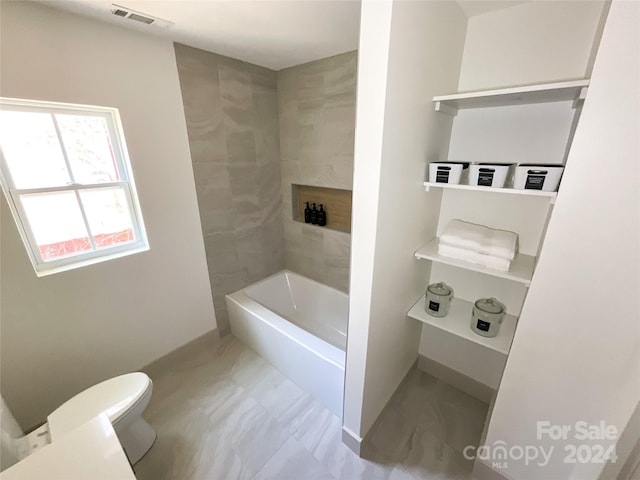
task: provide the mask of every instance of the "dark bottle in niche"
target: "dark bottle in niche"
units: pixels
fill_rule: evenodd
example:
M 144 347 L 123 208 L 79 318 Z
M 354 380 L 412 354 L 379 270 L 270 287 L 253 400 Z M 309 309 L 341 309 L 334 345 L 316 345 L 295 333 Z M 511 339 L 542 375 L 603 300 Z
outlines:
M 310 214 L 311 223 L 315 225 L 319 224 L 318 223 L 318 211 L 316 207 L 316 203 L 313 203 L 313 207 Z
M 323 203 L 319 205 L 320 208 L 318 212 L 318 225 L 321 226 L 326 226 L 327 219 L 326 214 L 326 212 L 323 207 Z
M 311 216 L 312 212 L 309 205 L 309 203 L 307 200 L 306 205 L 306 206 L 304 210 L 304 220 L 306 224 L 311 223 Z

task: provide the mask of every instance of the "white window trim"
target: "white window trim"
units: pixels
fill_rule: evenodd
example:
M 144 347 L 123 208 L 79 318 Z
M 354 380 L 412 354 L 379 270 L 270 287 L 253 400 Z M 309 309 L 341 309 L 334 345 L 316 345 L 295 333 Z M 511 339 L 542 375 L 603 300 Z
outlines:
M 43 113 L 86 114 L 105 117 L 108 128 L 114 156 L 120 180 L 116 182 L 85 184 L 72 183 L 64 186 L 23 189 L 16 188 L 0 146 L 0 184 L 35 272 L 38 277 L 66 271 L 146 251 L 150 249 L 142 215 L 119 112 L 116 108 L 26 100 L 0 97 L 0 110 L 6 108 L 15 111 L 25 111 Z M 136 241 L 48 261 L 42 259 L 37 243 L 26 220 L 26 214 L 18 197 L 25 194 L 61 191 L 72 191 L 78 195 L 80 190 L 115 187 L 122 187 L 128 202 L 133 231 Z M 91 231 L 81 203 L 78 201 L 87 232 Z M 72 173 L 64 146 L 61 141 L 63 156 L 72 179 Z M 54 120 L 57 136 L 61 142 L 60 133 Z M 90 234 L 90 240 L 93 247 L 93 240 Z

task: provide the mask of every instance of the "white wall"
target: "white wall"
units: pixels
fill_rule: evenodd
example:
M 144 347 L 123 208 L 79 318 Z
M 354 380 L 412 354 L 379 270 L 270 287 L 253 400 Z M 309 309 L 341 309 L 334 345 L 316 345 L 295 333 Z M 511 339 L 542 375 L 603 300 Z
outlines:
M 446 156 L 452 119 L 434 112 L 432 96 L 456 89 L 464 41 L 466 18 L 455 2 L 365 2 L 362 6 L 361 34 L 359 52 L 352 242 L 349 333 L 347 351 L 344 427 L 358 438 L 365 435 L 416 358 L 421 326 L 419 322 L 405 317 L 409 308 L 425 290 L 428 263 L 415 260 L 413 253 L 435 234 L 440 198 L 439 192 L 425 193 L 421 187 L 428 162 Z
M 591 55 L 598 43 L 604 3 L 599 1 L 556 2 L 533 1 L 469 18 L 459 88 L 463 90 L 559 81 L 568 78 L 584 78 L 590 69 Z M 453 161 L 527 163 L 565 163 L 576 112 L 572 101 L 462 110 L 454 118 L 448 159 Z M 444 191 L 438 223 L 438 234 L 454 218 L 518 232 L 520 253 L 537 256 L 544 232 L 550 207 L 547 198 L 505 198 L 499 194 L 478 196 L 474 192 Z M 510 281 L 467 272 L 451 266 L 436 264 L 432 268 L 429 283 L 444 281 L 455 288 L 456 297 L 473 302 L 482 297 L 496 297 L 506 305 L 508 313 L 519 316 L 527 289 Z M 463 355 L 452 354 L 457 340 L 442 338 L 430 329 L 424 328 L 418 352 L 425 357 L 442 361 L 451 354 L 447 364 L 464 366 L 464 373 L 476 372 L 475 379 L 491 379 L 490 387 L 496 388 L 505 362 L 492 352 L 471 357 L 472 348 Z M 448 353 L 439 358 L 437 351 Z
M 24 429 L 44 420 L 49 412 L 72 395 L 104 378 L 139 368 L 216 327 L 194 187 L 187 135 L 172 43 L 45 7 L 34 2 L 1 2 L 1 96 L 119 107 L 151 248 L 148 252 L 42 278 L 36 278 L 3 198 L 2 203 L 2 320 L 1 354 L 2 394 Z
M 473 162 L 523 163 L 564 163 L 574 114 L 573 101 L 524 105 L 460 110 L 455 118 L 452 130 L 449 158 L 454 161 Z M 584 40 L 589 45 L 593 44 L 593 36 Z M 536 83 L 532 78 L 527 82 L 522 81 L 519 83 Z M 530 63 L 535 64 L 536 59 L 530 59 Z M 553 56 L 553 52 L 549 52 L 549 56 Z
M 538 0 L 475 16 L 469 19 L 462 66 L 459 83 L 459 91 L 479 90 L 507 86 L 529 84 L 588 77 L 592 55 L 592 41 L 598 28 L 604 4 L 602 0 L 558 1 Z
M 458 90 L 465 91 L 588 78 L 591 70 L 593 57 L 603 22 L 607 15 L 604 0 L 589 0 L 555 1 L 535 0 L 469 18 Z M 461 110 L 455 118 L 451 136 L 450 159 L 456 161 L 483 162 L 564 163 L 575 110 L 570 101 L 529 105 Z
M 361 430 L 365 375 L 367 367 L 367 354 L 372 294 L 373 271 L 375 251 L 382 142 L 387 81 L 388 56 L 392 6 L 391 2 L 374 2 L 366 0 L 362 3 L 359 47 L 354 156 L 354 170 L 352 208 L 352 237 L 350 267 L 350 291 L 343 419 L 343 429 L 357 441 L 361 441 Z
M 501 472 L 511 478 L 523 479 L 556 478 L 595 479 L 603 464 L 564 464 L 564 445 L 585 443 L 574 439 L 572 431 L 567 441 L 553 442 L 536 439 L 536 421 L 573 425 L 579 420 L 595 424 L 603 420 L 622 432 L 640 398 L 640 337 L 638 328 L 640 279 L 640 144 L 640 2 L 613 0 L 596 61 L 590 87 L 569 157 L 562 184 L 535 275 L 517 330 L 488 429 L 487 445 L 502 439 L 509 445 L 555 445 L 556 450 L 548 467 L 524 466 L 523 461 L 509 460 L 509 468 Z M 607 447 L 612 441 L 603 440 L 595 442 Z

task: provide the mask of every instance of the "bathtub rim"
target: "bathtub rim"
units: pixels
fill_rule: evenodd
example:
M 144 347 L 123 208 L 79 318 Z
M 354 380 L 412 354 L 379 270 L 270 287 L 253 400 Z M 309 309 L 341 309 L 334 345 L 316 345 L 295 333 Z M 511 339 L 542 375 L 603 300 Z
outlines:
M 316 336 L 269 309 L 249 296 L 244 290 L 260 284 L 280 275 L 287 273 L 304 278 L 324 288 L 328 288 L 348 297 L 346 293 L 289 270 L 284 269 L 251 285 L 225 296 L 228 300 L 233 302 L 246 311 L 255 315 L 280 333 L 312 353 L 343 370 L 345 369 L 346 359 L 346 351 Z
M 331 286 L 327 285 L 298 273 L 288 269 L 284 269 L 269 276 L 228 295 L 233 295 L 240 292 L 244 291 L 250 288 L 258 286 L 282 274 L 291 274 L 302 278 L 321 287 L 328 289 L 344 297 L 349 298 L 349 294 L 343 291 Z

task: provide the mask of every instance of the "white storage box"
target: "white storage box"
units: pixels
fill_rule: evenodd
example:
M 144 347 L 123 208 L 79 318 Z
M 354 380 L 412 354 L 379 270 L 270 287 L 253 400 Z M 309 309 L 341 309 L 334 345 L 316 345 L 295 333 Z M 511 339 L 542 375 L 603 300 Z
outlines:
M 439 183 L 460 184 L 466 179 L 468 172 L 469 162 L 433 162 L 429 164 L 429 181 L 433 183 Z
M 503 188 L 510 176 L 511 169 L 516 164 L 503 164 L 482 163 L 478 164 L 474 164 L 469 166 L 469 185 L 478 186 L 484 186 L 498 188 Z
M 547 165 L 539 164 L 521 164 L 516 167 L 514 186 L 515 189 L 523 189 L 538 190 L 552 192 L 557 190 L 564 168 L 563 164 L 551 164 Z

